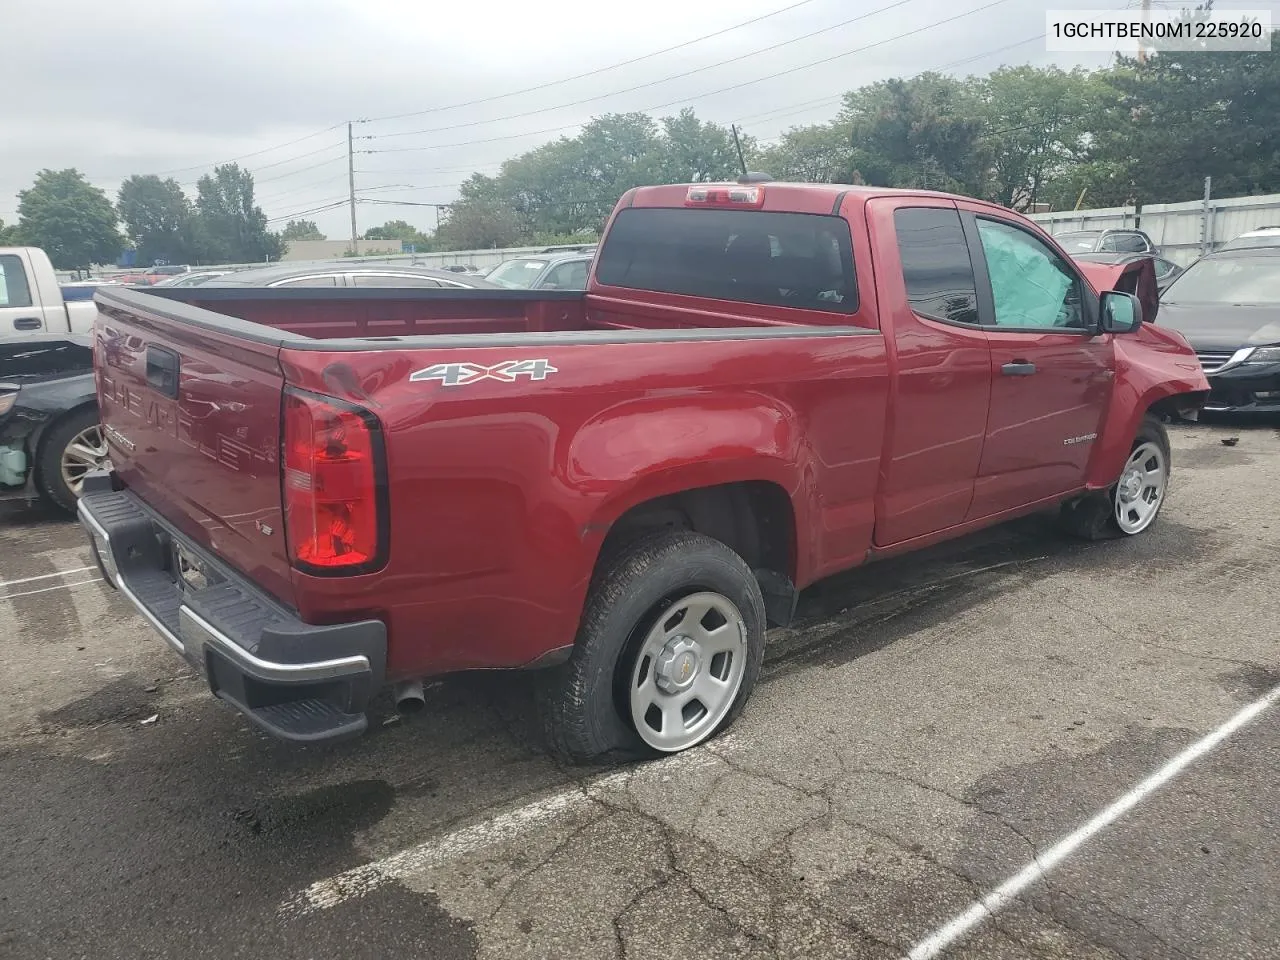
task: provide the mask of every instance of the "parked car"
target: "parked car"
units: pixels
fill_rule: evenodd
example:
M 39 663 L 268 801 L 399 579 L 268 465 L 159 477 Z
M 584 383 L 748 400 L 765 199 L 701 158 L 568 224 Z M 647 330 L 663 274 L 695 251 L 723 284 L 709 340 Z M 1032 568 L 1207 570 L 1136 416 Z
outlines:
M 1224 244 L 1219 250 L 1223 251 L 1259 247 L 1280 247 L 1280 227 L 1274 226 L 1268 226 L 1244 233 Z
M 160 280 L 154 285 L 162 287 L 177 287 L 198 286 L 218 278 L 230 275 L 232 271 L 207 271 L 194 270 Z
M 1109 264 L 1124 264 L 1137 259 L 1146 258 L 1152 261 L 1157 288 L 1161 291 L 1183 272 L 1183 268 L 1172 261 L 1160 256 L 1149 254 L 1123 253 L 1089 253 L 1073 255 L 1073 260 Z
M 484 279 L 448 271 L 408 266 L 369 263 L 365 264 L 292 264 L 242 270 L 212 279 L 201 285 L 206 288 L 227 287 L 377 287 L 392 288 L 415 287 L 443 287 L 459 289 L 492 287 Z
M 371 695 L 389 682 L 400 705 L 421 704 L 422 678 L 472 668 L 536 668 L 544 729 L 556 753 L 576 761 L 618 752 L 672 753 L 700 743 L 734 721 L 760 675 L 766 624 L 791 621 L 799 588 L 875 557 L 905 552 L 1030 512 L 1059 509 L 1068 527 L 1086 538 L 1141 535 L 1157 520 L 1169 478 L 1169 444 L 1159 417 L 1195 412 L 1209 386 L 1183 336 L 1145 322 L 1135 294 L 1097 288 L 1029 219 L 988 203 L 936 194 L 839 185 L 754 183 L 656 186 L 629 190 L 612 215 L 585 292 L 501 290 L 345 291 L 331 301 L 254 288 L 102 289 L 96 329 L 100 394 L 114 471 L 92 476 L 78 509 L 105 575 L 207 679 L 212 691 L 274 736 L 314 742 L 362 732 Z
M 1155 254 L 1159 252 L 1155 244 L 1145 232 L 1134 229 L 1110 229 L 1102 230 L 1071 231 L 1055 235 L 1055 239 L 1069 254 L 1109 252 L 1128 253 L 1146 253 Z
M 59 283 L 59 289 L 65 303 L 80 301 L 91 301 L 98 287 L 106 285 L 114 285 L 118 282 L 113 280 L 92 279 Z
M 65 296 L 49 258 L 43 250 L 33 247 L 0 248 L 0 343 L 13 338 L 43 337 L 51 334 L 88 333 L 98 310 L 91 300 L 80 300 L 73 294 Z M 4 370 L 0 367 L 0 379 L 4 378 Z
M 141 285 L 146 286 L 158 284 L 167 278 L 181 275 L 189 272 L 191 268 L 186 265 L 163 264 L 151 267 L 144 270 L 131 272 L 119 275 L 113 278 L 117 282 L 129 285 Z
M 485 276 L 489 282 L 508 289 L 585 290 L 594 252 L 579 251 L 512 258 L 501 263 Z
M 1162 295 L 1159 324 L 1183 333 L 1195 350 L 1212 389 L 1204 410 L 1232 412 L 1280 412 L 1280 247 L 1253 247 L 1223 251 L 1205 256 L 1193 263 Z
M 0 500 L 43 498 L 61 508 L 73 512 L 85 477 L 91 470 L 110 469 L 109 454 L 99 421 L 89 337 L 64 334 L 59 337 L 42 337 L 0 341 Z

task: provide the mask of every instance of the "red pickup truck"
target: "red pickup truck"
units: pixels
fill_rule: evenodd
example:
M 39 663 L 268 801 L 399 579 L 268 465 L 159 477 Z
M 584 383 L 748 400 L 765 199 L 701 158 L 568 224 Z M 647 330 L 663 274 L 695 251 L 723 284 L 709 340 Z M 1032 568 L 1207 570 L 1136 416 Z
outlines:
M 1170 455 L 1161 417 L 1195 416 L 1208 385 L 1182 336 L 1144 322 L 1137 296 L 1096 286 L 1034 223 L 998 206 L 936 193 L 771 182 L 634 188 L 621 199 L 604 234 L 586 293 L 383 289 L 101 289 L 95 337 L 96 383 L 114 471 L 89 478 L 78 510 L 106 577 L 207 680 L 211 690 L 272 734 L 295 740 L 324 740 L 363 731 L 370 698 L 389 684 L 404 708 L 421 703 L 421 678 L 476 668 L 539 668 L 538 693 L 551 747 L 575 761 L 612 753 L 682 751 L 726 727 L 742 708 L 760 673 L 767 623 L 786 624 L 800 588 L 838 571 L 1035 511 L 1060 508 L 1069 527 L 1090 538 L 1141 534 L 1156 519 L 1168 486 Z

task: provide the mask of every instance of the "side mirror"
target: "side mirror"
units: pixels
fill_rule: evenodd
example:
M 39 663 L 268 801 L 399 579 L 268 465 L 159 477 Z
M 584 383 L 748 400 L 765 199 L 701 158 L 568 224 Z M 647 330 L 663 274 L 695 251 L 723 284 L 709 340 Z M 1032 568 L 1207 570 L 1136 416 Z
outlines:
M 1100 330 L 1105 333 L 1122 334 L 1134 332 L 1140 328 L 1143 321 L 1141 302 L 1134 294 L 1117 291 L 1107 291 L 1101 294 L 1100 305 Z

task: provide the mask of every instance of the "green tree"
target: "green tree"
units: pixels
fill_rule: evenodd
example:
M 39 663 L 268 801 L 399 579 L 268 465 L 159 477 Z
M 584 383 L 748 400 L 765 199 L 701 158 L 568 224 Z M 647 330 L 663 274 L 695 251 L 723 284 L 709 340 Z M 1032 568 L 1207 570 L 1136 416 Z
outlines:
M 431 249 L 432 241 L 430 236 L 423 233 L 406 221 L 398 219 L 386 222 L 380 226 L 371 228 L 364 233 L 363 240 L 395 241 L 399 243 L 411 243 L 419 253 Z
M 92 185 L 74 168 L 57 171 L 46 169 L 40 171 L 31 187 L 19 193 L 19 232 L 26 243 L 44 249 L 58 269 L 83 269 L 93 265 L 114 263 L 121 252 L 122 239 L 118 231 L 116 213 L 105 193 Z
M 244 263 L 280 259 L 284 250 L 284 243 L 278 234 L 268 231 L 266 216 L 254 200 L 253 174 L 232 163 L 215 167 L 214 171 L 201 177 L 197 184 L 196 215 L 196 238 L 202 253 L 211 262 Z
M 793 128 L 784 133 L 777 143 L 761 151 L 753 161 L 761 170 L 780 180 L 825 183 L 860 183 L 861 179 L 853 173 L 853 148 L 848 129 L 834 124 L 820 124 Z
M 686 108 L 676 116 L 661 119 L 661 138 L 654 146 L 658 161 L 654 166 L 655 182 L 672 183 L 703 182 L 733 180 L 741 174 L 741 167 L 730 129 L 714 123 L 700 121 L 692 109 Z M 741 145 L 745 156 L 751 156 L 757 151 L 754 138 L 741 137 Z
M 1204 177 L 1213 177 L 1212 190 L 1218 196 L 1280 192 L 1280 62 L 1273 52 L 1196 52 L 1157 52 L 1143 64 L 1123 59 L 1107 78 L 1120 94 L 1112 125 L 1097 131 L 1097 158 L 1121 164 L 1120 176 L 1139 203 L 1193 200 L 1202 194 Z M 1112 199 L 1091 188 L 1092 202 Z M 1280 42 L 1279 31 L 1272 36 L 1273 47 Z
M 450 206 L 442 223 L 435 235 L 437 249 L 443 250 L 463 250 L 507 247 L 520 245 L 530 234 L 509 204 L 503 200 L 478 197 L 464 198 Z
M 281 239 L 285 241 L 296 240 L 325 240 L 326 236 L 320 231 L 316 223 L 311 220 L 289 220 L 281 232 Z
M 979 196 L 984 194 L 990 160 L 983 136 L 985 127 L 975 85 L 935 73 L 925 73 L 912 78 L 881 81 L 847 93 L 837 124 L 847 129 L 852 149 L 853 168 L 866 183 L 881 186 L 925 188 Z
M 1055 67 L 1045 69 L 1028 66 L 1002 67 L 977 83 L 985 128 L 986 152 L 991 158 L 987 198 L 1021 211 L 1051 196 L 1062 203 L 1061 186 L 1088 157 L 1093 132 L 1115 105 L 1119 94 L 1101 77 L 1079 68 L 1068 73 Z
M 177 182 L 171 179 L 162 180 L 156 175 L 134 175 L 123 182 L 118 192 L 117 207 L 128 238 L 136 249 L 138 263 L 150 264 L 160 260 L 172 263 L 182 263 L 194 260 L 191 205 Z
M 17 246 L 22 245 L 17 226 L 6 226 L 3 220 L 0 220 L 0 246 Z

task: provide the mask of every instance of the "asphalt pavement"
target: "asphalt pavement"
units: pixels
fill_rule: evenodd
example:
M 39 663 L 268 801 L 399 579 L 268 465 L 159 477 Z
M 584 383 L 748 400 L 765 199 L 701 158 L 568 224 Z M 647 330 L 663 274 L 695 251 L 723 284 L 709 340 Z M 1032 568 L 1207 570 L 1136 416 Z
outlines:
M 427 710 L 405 721 L 384 704 L 362 740 L 306 749 L 268 740 L 214 699 L 125 602 L 99 582 L 77 525 L 35 509 L 5 508 L 0 526 L 0 956 L 16 958 L 543 958 L 893 958 L 906 956 L 1029 868 L 1035 876 L 993 915 L 983 912 L 938 955 L 968 958 L 1273 958 L 1280 955 L 1280 704 L 1263 711 L 1147 794 L 1134 788 L 1280 687 L 1276 561 L 1280 524 L 1280 431 L 1270 424 L 1215 424 L 1172 428 L 1174 484 L 1158 526 L 1139 538 L 1091 545 L 1068 540 L 1040 517 L 849 573 L 806 590 L 796 627 L 772 632 L 762 683 L 735 728 L 715 742 L 673 758 L 629 767 L 564 769 L 546 755 L 537 737 L 527 676 L 463 675 L 431 686 Z

